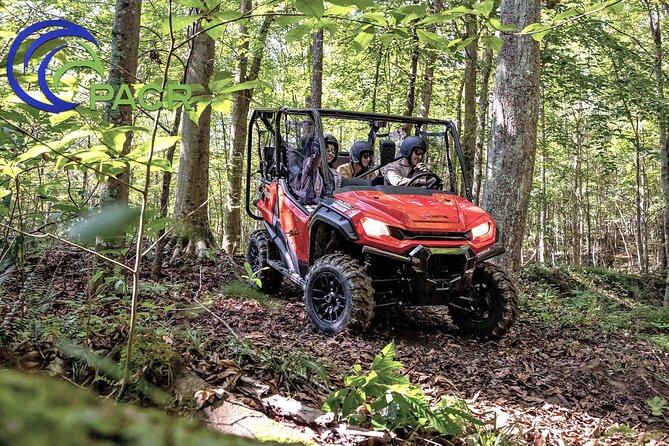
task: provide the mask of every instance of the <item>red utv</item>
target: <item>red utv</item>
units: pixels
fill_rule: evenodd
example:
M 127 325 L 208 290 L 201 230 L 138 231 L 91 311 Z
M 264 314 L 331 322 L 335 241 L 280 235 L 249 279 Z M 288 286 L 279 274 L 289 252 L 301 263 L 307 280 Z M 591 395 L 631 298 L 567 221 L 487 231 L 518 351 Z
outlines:
M 262 227 L 251 234 L 246 257 L 266 292 L 276 292 L 285 277 L 303 287 L 306 313 L 319 331 L 336 334 L 346 328 L 359 333 L 369 325 L 376 307 L 393 305 L 416 306 L 447 306 L 452 319 L 461 329 L 482 337 L 494 338 L 504 335 L 513 324 L 517 313 L 517 293 L 508 275 L 501 269 L 485 261 L 505 251 L 496 244 L 498 237 L 496 225 L 490 215 L 472 203 L 470 185 L 461 168 L 464 164 L 456 127 L 452 121 L 332 110 L 283 108 L 278 110 L 255 110 L 251 116 L 248 138 L 246 191 L 246 210 L 250 217 L 262 223 Z M 366 140 L 377 150 L 374 167 L 380 175 L 372 180 L 342 179 L 340 187 L 333 190 L 323 133 L 335 135 L 341 148 L 350 147 L 354 141 Z M 394 155 L 400 143 L 407 135 L 419 135 L 428 142 L 428 163 L 433 173 L 420 174 L 409 185 L 399 187 L 383 184 L 383 166 L 399 158 Z M 325 189 L 318 201 L 306 203 L 291 188 L 293 176 L 299 174 L 302 162 L 314 148 L 321 151 L 320 172 Z M 340 152 L 337 163 L 348 162 L 347 154 Z

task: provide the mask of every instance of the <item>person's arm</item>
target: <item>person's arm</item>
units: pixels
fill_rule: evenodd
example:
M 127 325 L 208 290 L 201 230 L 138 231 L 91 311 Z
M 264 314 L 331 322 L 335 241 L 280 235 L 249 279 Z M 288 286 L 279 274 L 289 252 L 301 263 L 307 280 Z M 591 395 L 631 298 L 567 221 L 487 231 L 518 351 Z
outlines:
M 411 180 L 411 178 L 406 178 L 402 173 L 399 168 L 398 164 L 391 163 L 386 167 L 384 176 L 387 183 L 393 186 L 404 186 L 408 184 Z

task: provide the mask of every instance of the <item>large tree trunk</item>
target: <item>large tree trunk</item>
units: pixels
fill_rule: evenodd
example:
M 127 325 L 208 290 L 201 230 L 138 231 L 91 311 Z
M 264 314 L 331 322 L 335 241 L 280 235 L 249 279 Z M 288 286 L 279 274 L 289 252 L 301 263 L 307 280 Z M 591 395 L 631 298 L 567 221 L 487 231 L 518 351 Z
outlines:
M 662 58 L 663 54 L 661 28 L 661 15 L 657 9 L 655 16 L 650 8 L 648 13 L 650 29 L 654 41 L 655 57 L 654 73 L 655 73 L 658 109 L 659 139 L 659 145 L 661 164 L 661 184 L 662 188 L 664 205 L 663 214 L 663 233 L 665 257 L 669 259 L 669 140 L 668 136 L 669 128 L 669 119 L 668 112 L 669 108 L 666 103 L 664 87 L 664 74 L 662 64 Z M 667 272 L 665 292 L 663 302 L 665 307 L 669 306 L 669 268 Z M 663 0 L 662 5 L 667 16 L 669 16 L 669 5 Z
M 206 248 L 217 247 L 209 225 L 208 210 L 209 160 L 211 113 L 211 106 L 207 104 L 196 125 L 190 118 L 187 113 L 183 113 L 180 158 L 177 181 L 176 203 L 174 212 L 175 218 L 182 228 L 180 236 L 181 243 L 174 252 L 175 257 L 182 252 L 182 247 L 188 255 L 195 254 L 201 256 Z M 213 72 L 215 49 L 215 42 L 205 31 L 192 39 L 192 55 L 186 76 L 186 84 L 200 84 L 204 89 L 203 94 L 210 94 L 209 82 Z M 195 34 L 203 28 L 199 22 L 191 28 L 191 35 Z
M 502 266 L 515 270 L 519 267 L 532 179 L 537 139 L 537 125 L 540 95 L 539 84 L 540 71 L 539 44 L 528 35 L 507 34 L 503 38 L 505 42 L 498 56 L 494 92 L 492 132 L 492 144 L 488 162 L 491 168 L 485 186 L 483 205 L 496 220 L 507 253 L 497 260 Z M 503 24 L 516 25 L 521 29 L 540 20 L 541 0 L 501 0 L 501 20 Z
M 466 175 L 469 179 L 473 178 L 476 147 L 476 129 L 477 123 L 476 104 L 478 49 L 478 42 L 475 38 L 465 49 L 464 96 L 464 128 L 462 136 L 462 146 L 464 154 Z M 475 37 L 478 33 L 478 25 L 476 17 L 472 15 L 465 16 L 466 32 L 465 38 Z
M 109 63 L 110 67 L 107 83 L 113 86 L 115 93 L 119 90 L 121 84 L 131 85 L 137 82 L 136 75 L 138 60 L 139 37 L 141 9 L 141 0 L 117 0 L 116 4 L 114 21 L 112 29 L 112 38 L 110 59 Z M 128 202 L 129 194 L 130 170 L 126 169 L 116 177 L 111 177 L 101 186 L 100 195 L 102 205 Z M 108 101 L 105 108 L 105 119 L 115 126 L 132 126 L 132 108 L 128 105 L 121 105 L 115 110 L 111 109 L 113 101 Z M 133 132 L 127 132 L 121 155 L 125 155 L 130 152 L 133 136 Z
M 481 71 L 481 85 L 479 93 L 478 108 L 478 116 L 476 144 L 476 148 L 474 160 L 473 191 L 474 202 L 478 204 L 480 200 L 483 172 L 482 174 L 484 157 L 483 158 L 484 149 L 487 145 L 487 120 L 489 108 L 488 106 L 489 100 L 489 84 L 492 62 L 493 53 L 491 49 L 487 49 L 485 53 L 485 57 Z
M 429 48 L 427 52 L 423 77 L 423 83 L 421 95 L 420 116 L 428 118 L 431 105 L 434 81 L 434 74 L 437 55 L 437 50 Z M 441 0 L 429 0 L 429 5 L 431 13 L 436 13 L 443 10 L 443 4 Z M 427 30 L 434 33 L 438 32 L 436 26 L 432 26 Z
M 224 246 L 226 251 L 230 254 L 236 253 L 240 245 L 241 233 L 241 206 L 243 167 L 243 162 L 246 146 L 246 140 L 248 125 L 248 115 L 253 89 L 234 91 L 232 114 L 231 138 L 232 142 L 229 157 L 230 163 L 227 173 L 229 197 L 225 228 Z M 272 18 L 268 15 L 262 23 L 250 67 L 249 66 L 250 39 L 248 28 L 244 25 L 240 25 L 239 29 L 241 45 L 236 77 L 238 83 L 256 80 L 260 70 L 266 37 L 268 33 Z M 248 14 L 251 10 L 252 4 L 251 0 L 241 0 L 241 14 Z
M 313 67 L 311 85 L 311 98 L 310 105 L 314 108 L 321 108 L 322 102 L 322 88 L 323 66 L 323 28 L 314 33 L 313 40 Z
M 415 101 L 415 87 L 417 75 L 417 70 L 419 55 L 419 45 L 414 29 L 414 37 L 412 41 L 412 48 L 408 81 L 404 112 L 404 116 L 413 116 Z M 408 123 L 404 128 L 404 130 L 407 135 L 411 133 L 412 126 Z

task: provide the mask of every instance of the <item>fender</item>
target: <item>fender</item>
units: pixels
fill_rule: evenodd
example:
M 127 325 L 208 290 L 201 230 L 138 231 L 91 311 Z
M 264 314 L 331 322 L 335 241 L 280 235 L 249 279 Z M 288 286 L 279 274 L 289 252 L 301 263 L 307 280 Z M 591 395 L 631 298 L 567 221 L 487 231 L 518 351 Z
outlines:
M 347 240 L 352 242 L 357 240 L 358 237 L 351 220 L 345 215 L 330 206 L 332 200 L 324 199 L 312 215 L 309 225 L 310 239 L 310 263 L 314 263 L 311 257 L 311 253 L 314 252 L 314 241 L 313 228 L 316 222 L 321 222 L 334 229 Z

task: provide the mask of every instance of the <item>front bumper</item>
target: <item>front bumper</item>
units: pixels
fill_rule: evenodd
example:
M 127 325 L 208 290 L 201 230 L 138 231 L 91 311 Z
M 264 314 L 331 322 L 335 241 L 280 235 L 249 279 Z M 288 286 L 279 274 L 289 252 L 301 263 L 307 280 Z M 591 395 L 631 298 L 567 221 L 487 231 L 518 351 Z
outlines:
M 504 252 L 504 248 L 495 245 L 476 255 L 468 246 L 461 246 L 445 248 L 419 245 L 411 250 L 404 256 L 369 247 L 364 247 L 363 252 L 370 255 L 382 256 L 402 263 L 402 282 L 408 285 L 410 296 L 408 304 L 420 305 L 443 304 L 446 299 L 460 295 L 471 287 L 473 274 L 477 264 Z

